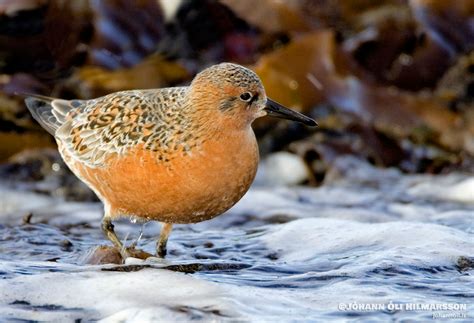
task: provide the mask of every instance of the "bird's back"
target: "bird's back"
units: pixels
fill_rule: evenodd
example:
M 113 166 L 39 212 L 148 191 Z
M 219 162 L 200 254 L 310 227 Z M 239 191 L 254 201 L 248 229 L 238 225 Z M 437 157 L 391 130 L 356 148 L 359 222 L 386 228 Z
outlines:
M 124 154 L 131 148 L 141 144 L 147 149 L 164 152 L 172 145 L 173 137 L 173 131 L 177 128 L 186 126 L 180 112 L 183 99 L 186 92 L 186 87 L 179 87 L 151 90 L 138 90 L 118 92 L 92 100 L 65 100 L 39 96 L 28 97 L 25 101 L 28 108 L 36 120 L 51 134 L 55 136 L 64 153 L 90 167 L 100 167 L 111 154 Z

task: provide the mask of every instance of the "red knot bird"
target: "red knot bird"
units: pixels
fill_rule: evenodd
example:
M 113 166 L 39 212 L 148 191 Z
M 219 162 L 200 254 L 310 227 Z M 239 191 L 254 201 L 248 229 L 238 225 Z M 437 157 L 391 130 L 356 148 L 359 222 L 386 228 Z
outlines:
M 91 100 L 66 100 L 33 95 L 25 99 L 27 106 L 34 117 L 56 140 L 60 154 L 72 172 L 95 192 L 104 205 L 102 228 L 106 236 L 120 251 L 123 258 L 134 254 L 132 248 L 125 248 L 115 233 L 112 220 L 124 216 L 143 221 L 159 221 L 163 224 L 155 251 L 160 258 L 166 255 L 166 246 L 173 224 L 194 223 L 214 218 L 229 209 L 246 193 L 255 177 L 259 159 L 257 141 L 251 125 L 255 119 L 266 115 L 294 120 L 309 126 L 317 126 L 313 119 L 286 108 L 267 97 L 261 81 L 253 71 L 242 66 L 230 63 L 222 63 L 210 67 L 197 74 L 189 86 L 157 89 L 122 91 Z

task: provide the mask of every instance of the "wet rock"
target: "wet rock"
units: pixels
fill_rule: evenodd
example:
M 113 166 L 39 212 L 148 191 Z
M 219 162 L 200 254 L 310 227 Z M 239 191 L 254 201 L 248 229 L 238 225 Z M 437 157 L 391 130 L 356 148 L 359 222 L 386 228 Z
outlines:
M 154 256 L 149 253 L 144 251 L 133 247 L 127 248 L 127 252 L 131 255 L 128 259 L 123 259 L 119 251 L 114 247 L 101 245 L 94 248 L 88 251 L 82 258 L 82 263 L 91 265 L 106 264 L 121 264 L 125 263 L 127 266 L 123 267 L 119 267 L 123 269 L 117 269 L 117 271 L 135 271 L 137 270 L 132 268 L 136 267 L 136 266 L 144 268 L 142 265 L 138 265 L 134 264 L 130 265 L 130 262 L 136 262 L 133 260 L 143 260 Z M 126 269 L 131 266 L 132 269 L 129 270 Z M 113 270 L 112 268 L 107 270 Z
M 122 264 L 123 261 L 119 251 L 116 248 L 108 246 L 98 246 L 86 252 L 88 253 L 83 257 L 82 263 L 90 265 L 113 264 Z
M 459 271 L 461 271 L 461 272 L 470 270 L 474 268 L 474 258 L 461 256 L 461 257 L 458 258 L 456 265 Z
M 67 252 L 71 251 L 73 247 L 73 244 L 70 240 L 66 239 L 65 239 L 60 242 L 60 246 L 63 251 Z

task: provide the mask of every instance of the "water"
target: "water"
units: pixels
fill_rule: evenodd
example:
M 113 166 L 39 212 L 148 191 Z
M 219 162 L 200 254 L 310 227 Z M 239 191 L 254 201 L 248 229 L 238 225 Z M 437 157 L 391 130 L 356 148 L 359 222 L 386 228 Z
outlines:
M 327 321 L 351 318 L 361 320 L 433 319 L 433 315 L 459 314 L 465 322 L 474 316 L 472 302 L 474 295 L 473 267 L 474 247 L 474 182 L 469 175 L 460 173 L 440 176 L 404 175 L 394 170 L 379 170 L 351 159 L 340 159 L 327 184 L 319 188 L 293 188 L 254 186 L 244 199 L 224 216 L 195 225 L 176 225 L 169 242 L 169 256 L 164 260 L 151 258 L 146 261 L 129 258 L 124 265 L 84 265 L 84 259 L 95 246 L 106 243 L 100 229 L 101 205 L 94 203 L 73 203 L 30 192 L 23 192 L 5 185 L 1 186 L 0 235 L 0 321 L 16 319 L 51 320 L 127 320 L 137 322 L 159 320 L 188 320 Z M 140 234 L 140 225 L 124 221 L 116 226 L 119 235 L 131 243 L 138 240 L 138 247 L 153 253 L 160 225 L 149 223 Z M 467 308 L 458 310 L 411 309 L 412 304 L 448 304 Z M 359 306 L 378 306 L 377 310 L 352 310 L 353 303 Z M 30 211 L 34 212 L 30 224 L 22 224 L 22 216 Z

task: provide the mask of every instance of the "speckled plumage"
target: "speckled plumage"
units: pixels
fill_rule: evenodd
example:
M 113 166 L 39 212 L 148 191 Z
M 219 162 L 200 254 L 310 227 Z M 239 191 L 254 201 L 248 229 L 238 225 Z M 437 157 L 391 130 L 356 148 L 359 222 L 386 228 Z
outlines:
M 145 221 L 156 220 L 166 223 L 159 243 L 158 252 L 162 254 L 172 223 L 187 223 L 203 221 L 219 215 L 237 202 L 248 189 L 254 178 L 258 163 L 258 147 L 251 125 L 253 120 L 266 114 L 264 110 L 267 100 L 264 89 L 257 75 L 250 70 L 236 64 L 224 63 L 206 69 L 197 75 L 188 87 L 124 91 L 91 100 L 66 100 L 35 96 L 26 99 L 26 104 L 37 121 L 56 138 L 59 150 L 65 162 L 76 175 L 95 191 L 105 206 L 103 229 L 111 241 L 118 247 L 122 246 L 112 229 L 111 219 L 121 216 L 132 216 Z
M 186 93 L 187 87 L 179 87 L 156 90 L 137 90 L 118 92 L 96 99 L 84 101 L 80 100 L 69 101 L 57 99 L 47 101 L 43 100 L 36 101 L 36 105 L 44 103 L 52 107 L 47 111 L 50 115 L 45 118 L 46 111 L 40 117 L 49 129 L 61 143 L 62 149 L 73 158 L 90 167 L 103 167 L 106 159 L 115 154 L 120 155 L 125 155 L 129 149 L 139 144 L 143 144 L 144 148 L 156 152 L 158 160 L 166 160 L 170 152 L 179 150 L 184 156 L 196 143 L 190 143 L 191 139 L 197 140 L 191 131 L 190 121 L 186 117 L 186 106 L 183 101 Z

